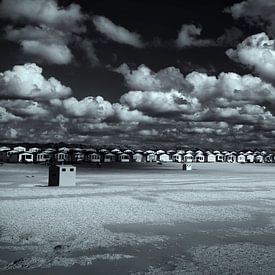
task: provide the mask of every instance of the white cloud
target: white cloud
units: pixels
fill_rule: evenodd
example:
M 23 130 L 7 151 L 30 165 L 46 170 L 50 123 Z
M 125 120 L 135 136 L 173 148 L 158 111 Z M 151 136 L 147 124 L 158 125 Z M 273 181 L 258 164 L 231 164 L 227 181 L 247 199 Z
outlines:
M 58 6 L 57 0 L 5 0 L 0 3 L 0 16 L 13 21 L 16 26 L 7 26 L 5 29 L 5 38 L 21 45 L 22 51 L 27 55 L 31 55 L 36 62 L 43 62 L 60 65 L 69 64 L 73 59 L 73 55 L 70 46 L 83 47 L 89 59 L 98 61 L 91 42 L 89 44 L 81 38 L 80 34 L 86 32 L 85 21 L 87 16 L 81 12 L 80 6 L 76 4 L 72 4 L 65 8 Z
M 71 4 L 66 8 L 58 6 L 57 1 L 53 0 L 3 0 L 0 4 L 0 17 L 10 19 L 15 22 L 32 23 L 42 25 L 46 25 L 58 29 L 67 31 L 78 32 L 82 32 L 86 31 L 86 27 L 82 24 L 86 17 L 81 11 L 80 5 L 75 4 Z
M 131 91 L 123 95 L 120 100 L 123 105 L 127 105 L 132 109 L 137 109 L 147 114 L 152 115 L 157 115 L 161 114 L 165 116 L 172 113 L 189 114 L 193 113 L 200 108 L 200 104 L 196 98 L 187 97 L 180 92 L 175 90 L 171 90 L 170 92 L 164 92 L 144 91 L 146 92 L 138 91 Z
M 186 24 L 182 25 L 181 29 L 175 42 L 177 46 L 181 48 L 194 46 L 197 47 L 204 47 L 216 45 L 215 41 L 211 39 L 200 39 L 199 37 L 201 34 L 202 28 L 196 26 L 192 24 L 188 25 L 189 24 Z
M 47 80 L 42 74 L 42 69 L 35 64 L 27 64 L 21 65 L 14 66 L 12 70 L 6 71 L 0 74 L 0 97 L 9 98 L 24 99 L 47 100 L 57 98 L 63 98 L 68 97 L 71 93 L 71 89 L 61 84 L 59 81 L 52 77 Z
M 108 38 L 116 42 L 133 46 L 134 47 L 140 48 L 144 47 L 144 44 L 141 39 L 140 35 L 134 32 L 131 32 L 125 28 L 117 25 L 115 24 L 107 18 L 103 16 L 94 16 L 93 21 L 94 24 L 97 30 Z
M 63 64 L 67 64 L 71 62 L 73 58 L 72 54 L 70 50 L 66 45 L 50 44 L 44 44 L 38 41 L 21 41 L 21 44 L 24 52 L 38 57 L 38 58 L 43 60 L 49 63 L 62 65 Z
M 232 15 L 234 19 L 238 19 L 243 18 L 250 24 L 257 25 L 265 29 L 271 35 L 275 35 L 275 19 L 274 15 L 275 11 L 275 5 L 274 0 L 248 0 L 238 3 L 237 3 L 232 6 L 227 8 L 226 11 Z
M 123 63 L 120 67 L 118 67 L 115 71 L 123 75 L 127 84 L 130 89 L 148 91 L 155 91 L 162 90 L 160 91 L 166 90 L 168 91 L 172 89 L 182 90 L 185 89 L 191 89 L 184 77 L 181 73 L 180 70 L 174 67 L 170 67 L 163 69 L 156 73 L 151 70 L 151 69 L 144 65 L 140 65 L 136 70 L 130 70 L 127 64 Z
M 264 33 L 260 33 L 247 37 L 243 42 L 238 45 L 236 49 L 230 49 L 225 52 L 231 59 L 244 65 L 249 67 L 249 68 L 253 69 L 259 74 L 270 79 L 275 80 L 275 41 L 268 38 L 268 36 Z
M 64 100 L 63 103 L 65 111 L 69 116 L 82 117 L 84 117 L 83 116 L 88 118 L 101 120 L 113 115 L 113 109 L 111 103 L 103 99 L 103 98 L 99 96 L 97 97 L 86 97 L 81 100 L 80 101 L 73 97 Z

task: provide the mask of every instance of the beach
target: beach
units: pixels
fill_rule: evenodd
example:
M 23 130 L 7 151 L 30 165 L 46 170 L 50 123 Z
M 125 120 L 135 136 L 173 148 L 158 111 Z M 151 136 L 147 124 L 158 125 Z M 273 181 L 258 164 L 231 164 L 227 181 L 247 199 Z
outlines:
M 164 163 L 160 165 L 156 163 L 107 163 L 98 168 L 94 164 L 77 165 L 77 182 L 75 187 L 47 187 L 48 175 L 48 166 L 39 164 L 5 164 L 0 167 L 0 273 L 9 274 L 132 274 L 275 274 L 275 173 L 274 164 L 192 163 L 192 171 L 183 171 L 181 163 Z

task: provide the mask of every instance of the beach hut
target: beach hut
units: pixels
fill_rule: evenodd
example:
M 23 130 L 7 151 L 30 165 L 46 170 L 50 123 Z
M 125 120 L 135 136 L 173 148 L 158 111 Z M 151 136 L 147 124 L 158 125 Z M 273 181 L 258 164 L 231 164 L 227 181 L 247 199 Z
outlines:
M 183 155 L 183 161 L 187 163 L 194 161 L 193 160 L 193 155 L 190 153 L 185 153 L 187 154 Z
M 150 153 L 146 155 L 146 162 L 156 162 L 157 160 L 157 155 L 154 153 Z
M 123 153 L 118 156 L 118 160 L 121 162 L 130 162 L 131 158 L 129 154 Z
M 223 162 L 224 160 L 224 155 L 220 153 L 219 153 L 215 155 L 216 157 L 216 162 Z
M 85 156 L 84 153 L 83 153 L 79 151 L 80 152 L 76 152 L 72 153 L 71 160 L 73 162 L 80 162 L 84 161 Z
M 257 163 L 263 163 L 264 162 L 264 158 L 263 155 L 256 155 L 254 160 L 256 164 Z
M 50 161 L 51 158 L 49 153 L 45 152 L 41 152 L 40 154 L 39 152 L 36 156 L 36 161 L 42 163 L 40 162 L 45 162 Z
M 236 155 L 234 154 L 228 153 L 226 156 L 226 161 L 229 163 L 235 163 L 236 161 Z
M 172 155 L 172 161 L 175 162 L 182 162 L 183 160 L 183 155 L 179 153 L 176 153 Z
M 21 153 L 19 153 L 18 156 L 18 162 L 27 163 L 32 163 L 34 161 L 33 154 L 25 152 Z
M 70 160 L 69 157 L 68 153 L 62 152 L 58 152 L 60 153 L 55 154 L 55 160 L 58 162 L 66 162 Z
M 19 152 L 25 152 L 26 150 L 26 148 L 22 146 L 16 146 L 18 147 L 14 147 L 13 150 Z
M 71 149 L 66 147 L 62 147 L 57 150 L 60 152 L 68 153 Z
M 115 162 L 116 160 L 116 155 L 112 153 L 108 153 L 104 155 L 104 162 Z
M 133 156 L 133 160 L 136 162 L 142 162 L 143 160 L 143 154 L 139 153 L 135 153 Z
M 101 162 L 101 155 L 97 153 L 93 152 L 95 153 L 88 154 L 87 159 L 88 162 L 97 163 Z
M 264 162 L 267 163 L 272 163 L 273 159 L 273 158 L 272 154 L 271 154 L 264 156 Z
M 5 146 L 1 146 L 0 148 L 0 152 L 3 151 L 9 151 L 12 149 L 9 147 Z
M 49 171 L 48 186 L 75 186 L 76 184 L 76 167 L 71 165 L 53 165 L 49 167 Z
M 212 163 L 216 162 L 216 156 L 214 154 L 210 153 L 208 153 L 205 158 L 206 162 Z
M 246 157 L 246 162 L 249 163 L 253 163 L 254 161 L 254 155 L 252 154 L 247 154 Z
M 245 163 L 246 162 L 246 158 L 244 154 L 239 154 L 237 157 L 237 162 L 240 163 Z
M 160 154 L 159 157 L 159 161 L 163 162 L 167 162 L 171 161 L 170 156 L 168 154 L 162 153 L 164 154 Z
M 199 152 L 195 155 L 195 161 L 198 162 L 204 162 L 205 160 L 205 158 L 201 151 L 197 151 Z
M 31 153 L 37 153 L 41 151 L 42 150 L 36 147 L 33 147 L 29 149 L 28 152 Z

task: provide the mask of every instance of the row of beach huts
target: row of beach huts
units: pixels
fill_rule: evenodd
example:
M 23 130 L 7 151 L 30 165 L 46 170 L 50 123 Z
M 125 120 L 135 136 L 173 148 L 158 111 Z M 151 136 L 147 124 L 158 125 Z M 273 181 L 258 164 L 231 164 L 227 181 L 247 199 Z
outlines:
M 37 147 L 28 148 L 21 146 L 17 146 L 13 148 L 2 146 L 0 149 L 0 162 L 21 163 L 74 163 L 85 162 L 89 163 L 130 162 L 178 162 L 182 163 L 201 162 L 206 162 L 211 163 L 218 162 L 241 163 L 271 163 L 275 162 L 275 154 L 264 151 L 245 151 L 241 152 L 231 151 L 226 151 L 192 150 L 131 150 L 129 149 L 123 150 L 116 148 L 112 149 L 76 148 L 72 148 L 64 147 L 56 149 L 52 148 L 35 148 Z

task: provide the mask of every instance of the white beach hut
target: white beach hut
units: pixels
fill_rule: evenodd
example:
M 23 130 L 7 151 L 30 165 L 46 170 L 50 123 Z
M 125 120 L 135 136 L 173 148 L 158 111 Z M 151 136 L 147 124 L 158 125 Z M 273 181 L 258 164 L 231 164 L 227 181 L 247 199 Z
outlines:
M 18 160 L 19 162 L 28 163 L 32 163 L 34 161 L 33 154 L 25 152 L 21 153 L 19 153 L 18 156 Z
M 214 154 L 210 153 L 208 153 L 205 158 L 206 162 L 212 163 L 216 162 L 216 156 Z
M 226 161 L 229 163 L 235 163 L 237 158 L 236 159 L 236 155 L 234 154 L 230 154 L 229 152 L 226 156 Z
M 199 151 L 195 156 L 195 161 L 198 162 L 204 162 L 205 160 L 205 158 L 201 151 Z
M 50 160 L 50 154 L 46 152 L 41 152 L 40 154 L 39 152 L 36 156 L 36 161 L 41 163 L 42 162 L 46 162 Z
M 71 165 L 53 165 L 49 167 L 49 171 L 48 186 L 75 186 L 76 184 L 76 167 Z
M 133 156 L 133 160 L 136 162 L 142 162 L 144 157 L 143 158 L 143 154 L 139 153 L 135 153 Z
M 185 162 L 189 162 L 187 163 L 193 162 L 193 155 L 190 153 L 185 153 L 187 154 L 183 155 L 183 161 Z
M 182 162 L 183 160 L 183 155 L 178 153 L 176 153 L 172 155 L 172 161 L 175 162 Z
M 252 154 L 247 154 L 246 157 L 246 162 L 249 163 L 253 163 L 254 161 L 254 155 Z
M 171 161 L 170 156 L 168 154 L 162 153 L 164 154 L 160 154 L 159 157 L 159 161 L 163 162 L 167 162 Z
M 87 159 L 88 162 L 91 162 L 96 163 L 101 162 L 101 155 L 97 153 L 93 152 L 95 153 L 88 154 Z
M 18 147 L 14 147 L 13 150 L 19 152 L 25 152 L 26 150 L 26 148 L 22 146 L 16 146 Z
M 131 156 L 129 154 L 123 153 L 118 156 L 118 160 L 121 162 L 130 162 L 131 158 Z
M 108 153 L 104 155 L 104 162 L 107 162 L 105 163 L 110 162 L 115 162 L 116 160 L 116 155 L 112 153 Z
M 245 163 L 246 162 L 246 158 L 244 154 L 239 154 L 237 157 L 237 162 L 240 163 Z

